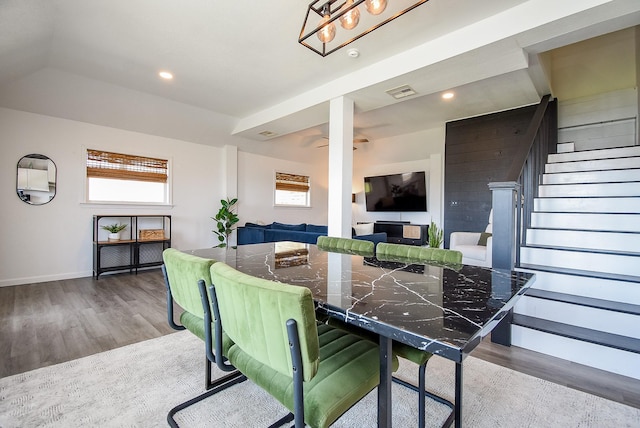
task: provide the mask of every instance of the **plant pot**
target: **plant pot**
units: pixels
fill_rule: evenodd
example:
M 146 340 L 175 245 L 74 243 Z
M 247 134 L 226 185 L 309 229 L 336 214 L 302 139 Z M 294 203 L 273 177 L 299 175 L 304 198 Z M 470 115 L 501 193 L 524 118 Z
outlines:
M 109 233 L 108 238 L 109 241 L 119 241 L 120 239 L 120 234 L 118 233 Z

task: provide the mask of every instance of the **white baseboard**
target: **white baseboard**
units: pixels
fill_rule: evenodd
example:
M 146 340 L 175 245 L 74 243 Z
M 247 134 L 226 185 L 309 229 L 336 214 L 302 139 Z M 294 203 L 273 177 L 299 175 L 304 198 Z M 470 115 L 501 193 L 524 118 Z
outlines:
M 84 272 L 62 273 L 64 274 L 49 275 L 26 277 L 0 280 L 0 287 L 4 287 L 11 286 L 28 284 L 45 282 L 71 279 L 87 277 L 91 277 L 93 273 L 92 271 L 84 271 Z

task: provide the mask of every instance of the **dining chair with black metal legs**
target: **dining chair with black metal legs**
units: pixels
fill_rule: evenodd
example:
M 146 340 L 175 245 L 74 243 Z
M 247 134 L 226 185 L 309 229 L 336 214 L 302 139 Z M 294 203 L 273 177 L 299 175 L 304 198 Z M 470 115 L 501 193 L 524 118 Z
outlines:
M 232 344 L 226 335 L 221 336 L 221 353 L 214 354 L 214 324 L 212 320 L 212 313 L 206 288 L 211 284 L 210 275 L 210 267 L 215 261 L 183 253 L 175 249 L 170 248 L 163 252 L 163 259 L 164 263 L 162 267 L 167 291 L 167 306 L 168 322 L 171 327 L 177 330 L 188 330 L 205 342 L 205 392 L 171 409 L 166 419 L 171 427 L 178 427 L 173 417 L 176 413 L 194 404 L 215 393 L 216 388 L 230 382 L 238 382 L 244 380 L 240 372 L 236 371 L 212 381 L 212 366 L 220 359 L 215 355 L 222 355 Z M 179 325 L 174 319 L 174 301 L 182 310 L 180 316 Z
M 316 322 L 313 295 L 308 288 L 271 281 L 244 274 L 223 263 L 216 263 L 211 268 L 212 286 L 210 291 L 216 322 L 216 335 L 227 334 L 233 343 L 227 354 L 230 363 L 292 412 L 271 426 L 294 420 L 296 428 L 308 425 L 314 428 L 326 428 L 379 384 L 379 350 L 376 344 L 340 329 Z M 393 367 L 397 369 L 397 359 L 393 357 Z

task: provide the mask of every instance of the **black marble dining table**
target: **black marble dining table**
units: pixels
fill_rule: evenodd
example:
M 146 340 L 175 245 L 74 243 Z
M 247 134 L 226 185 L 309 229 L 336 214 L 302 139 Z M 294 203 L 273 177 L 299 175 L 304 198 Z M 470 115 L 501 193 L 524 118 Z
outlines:
M 261 243 L 231 248 L 214 248 L 185 251 L 192 254 L 224 262 L 242 272 L 253 276 L 309 288 L 312 292 L 318 313 L 360 327 L 378 335 L 380 346 L 380 384 L 378 388 L 378 427 L 391 427 L 392 340 L 398 341 L 456 362 L 455 379 L 455 397 L 453 415 L 456 427 L 461 427 L 463 361 L 470 352 L 507 316 L 517 300 L 533 282 L 534 275 L 525 272 L 509 271 L 465 265 L 440 265 L 325 251 L 312 244 L 289 242 Z

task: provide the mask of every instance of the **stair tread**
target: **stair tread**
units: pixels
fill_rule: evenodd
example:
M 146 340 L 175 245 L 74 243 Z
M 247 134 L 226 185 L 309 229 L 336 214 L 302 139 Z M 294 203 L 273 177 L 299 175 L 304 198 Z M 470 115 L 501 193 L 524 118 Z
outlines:
M 566 251 L 579 252 L 583 252 L 593 254 L 599 254 L 618 255 L 625 256 L 640 257 L 640 253 L 635 252 L 621 251 L 589 248 L 589 249 L 577 247 L 558 246 L 537 244 L 528 244 L 526 245 L 522 245 L 521 248 L 529 248 L 544 249 Z M 592 231 L 590 230 L 586 232 L 607 232 L 605 231 Z M 567 229 L 556 229 L 559 230 L 569 230 Z M 616 231 L 611 233 L 617 233 Z M 575 229 L 571 229 L 572 231 Z
M 542 319 L 518 314 L 513 314 L 513 324 L 519 326 L 583 341 L 635 353 L 640 353 L 640 339 L 600 331 Z
M 619 302 L 589 297 L 551 291 L 529 288 L 525 293 L 526 296 L 549 300 L 573 304 L 595 308 L 636 315 L 640 315 L 640 305 L 636 305 L 623 302 Z
M 563 268 L 545 266 L 521 263 L 519 268 L 534 271 L 538 271 L 564 274 L 596 278 L 616 280 L 636 283 L 640 283 L 640 277 L 629 275 L 625 275 L 602 272 L 582 270 L 577 269 Z

